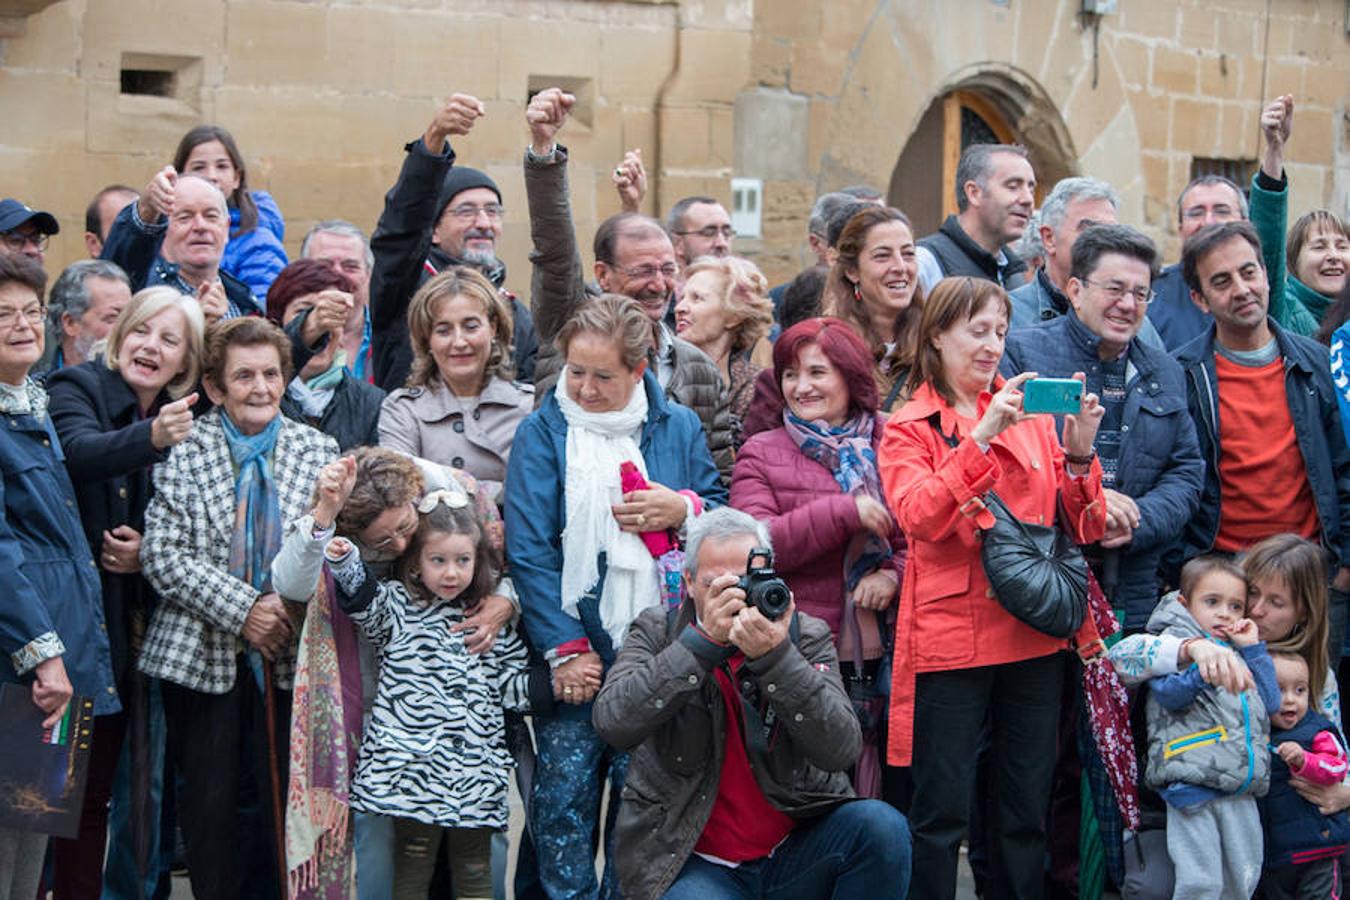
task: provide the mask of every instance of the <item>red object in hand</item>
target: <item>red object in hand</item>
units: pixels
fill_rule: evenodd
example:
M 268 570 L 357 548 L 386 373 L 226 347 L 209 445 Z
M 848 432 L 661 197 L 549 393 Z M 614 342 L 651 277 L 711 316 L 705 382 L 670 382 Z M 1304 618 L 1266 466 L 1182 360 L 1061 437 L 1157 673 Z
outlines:
M 666 528 L 658 530 L 641 532 L 639 535 L 655 559 L 660 557 L 677 546 Z M 649 485 L 645 478 L 633 462 L 625 461 L 620 464 L 621 490 L 625 495 L 631 492 L 649 489 Z

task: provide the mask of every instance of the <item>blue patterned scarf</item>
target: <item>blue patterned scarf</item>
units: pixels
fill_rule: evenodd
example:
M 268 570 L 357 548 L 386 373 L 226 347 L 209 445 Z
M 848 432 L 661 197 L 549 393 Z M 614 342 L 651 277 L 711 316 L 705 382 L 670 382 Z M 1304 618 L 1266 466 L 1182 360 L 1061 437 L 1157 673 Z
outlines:
M 808 421 L 800 419 L 784 408 L 783 417 L 785 430 L 806 457 L 821 464 L 830 471 L 844 493 L 851 496 L 866 494 L 885 506 L 886 502 L 879 477 L 875 452 L 872 446 L 875 416 L 868 413 L 861 413 L 840 426 L 832 427 L 822 420 Z M 875 570 L 893 556 L 890 544 L 869 531 L 855 535 L 846 552 L 844 564 L 845 589 L 851 593 L 863 576 Z
M 244 436 L 222 408 L 220 418 L 232 460 L 237 471 L 235 488 L 236 504 L 229 556 L 228 573 L 263 593 L 271 589 L 271 564 L 281 546 L 282 526 L 278 495 L 269 460 L 274 451 L 282 420 L 279 414 L 257 435 Z M 262 688 L 261 661 L 255 651 L 248 654 L 251 667 Z

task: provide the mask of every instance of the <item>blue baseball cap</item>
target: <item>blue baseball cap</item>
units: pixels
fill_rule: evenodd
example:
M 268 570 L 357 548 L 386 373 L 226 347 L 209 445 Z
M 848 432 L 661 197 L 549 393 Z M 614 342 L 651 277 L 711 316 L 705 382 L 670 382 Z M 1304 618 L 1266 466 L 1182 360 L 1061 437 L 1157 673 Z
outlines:
M 55 217 L 48 212 L 35 210 L 15 199 L 6 198 L 0 201 L 0 233 L 9 232 L 31 221 L 35 224 L 40 233 L 50 235 L 59 233 L 59 225 Z

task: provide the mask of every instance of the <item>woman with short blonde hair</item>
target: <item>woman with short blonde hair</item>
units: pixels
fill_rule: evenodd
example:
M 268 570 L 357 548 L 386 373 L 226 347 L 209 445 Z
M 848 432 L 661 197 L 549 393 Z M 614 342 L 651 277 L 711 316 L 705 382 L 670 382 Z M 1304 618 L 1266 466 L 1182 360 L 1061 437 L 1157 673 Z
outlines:
M 153 592 L 141 572 L 140 551 L 152 489 L 151 468 L 167 459 L 171 450 L 189 437 L 195 425 L 193 411 L 204 348 L 202 312 L 197 300 L 165 285 L 138 291 L 120 313 L 104 343 L 89 361 L 60 369 L 49 376 L 50 411 L 71 480 L 85 540 L 98 569 L 104 624 L 111 651 L 111 670 L 126 716 L 110 728 L 97 724 L 80 841 L 55 841 L 56 893 L 66 896 L 96 896 L 106 846 L 115 858 L 130 858 L 136 846 L 156 846 L 159 800 L 152 783 L 128 777 L 130 809 L 154 809 L 154 815 L 136 816 L 127 828 L 114 828 L 110 841 L 105 833 L 109 797 L 125 736 L 131 745 L 128 766 L 144 765 L 157 738 L 151 737 L 150 682 L 135 670 L 134 659 L 154 603 Z M 117 894 L 117 883 L 106 886 Z
M 751 359 L 756 346 L 768 334 L 773 320 L 768 281 L 754 263 L 739 257 L 704 257 L 695 261 L 686 271 L 680 298 L 674 309 L 677 335 L 706 353 L 719 368 L 727 393 L 736 445 L 740 443 L 741 422 L 751 402 L 755 378 L 764 367 Z
M 136 294 L 118 317 L 106 339 L 104 360 L 109 370 L 118 371 L 119 366 L 118 357 L 125 338 L 167 309 L 176 308 L 182 313 L 186 326 L 184 333 L 187 343 L 187 351 L 184 369 L 163 386 L 169 398 L 179 399 L 195 387 L 200 377 L 204 349 L 205 319 L 199 303 L 193 298 L 167 286 L 145 288 Z

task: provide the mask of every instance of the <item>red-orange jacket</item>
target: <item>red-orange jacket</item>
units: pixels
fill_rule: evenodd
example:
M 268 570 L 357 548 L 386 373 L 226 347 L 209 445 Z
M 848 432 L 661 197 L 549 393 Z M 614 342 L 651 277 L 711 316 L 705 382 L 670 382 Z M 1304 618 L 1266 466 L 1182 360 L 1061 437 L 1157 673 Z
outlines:
M 979 419 L 962 418 L 931 386 L 924 386 L 888 420 L 877 459 L 886 497 L 910 544 L 898 613 L 890 711 L 889 764 L 903 766 L 912 764 L 915 674 L 1002 664 L 1046 656 L 1067 648 L 1069 642 L 1040 633 L 1009 615 L 994 596 L 982 566 L 977 528 L 990 528 L 995 520 L 978 500 L 992 487 L 1015 515 L 1028 522 L 1053 523 L 1059 492 L 1075 539 L 1084 544 L 1100 540 L 1106 528 L 1100 466 L 1094 458 L 1089 475 L 1077 478 L 1069 474 L 1051 416 L 1034 416 L 1003 431 L 984 453 L 968 435 Z M 943 433 L 961 438 L 953 450 L 931 425 L 936 413 Z M 982 416 L 992 395 L 986 392 L 978 401 Z

